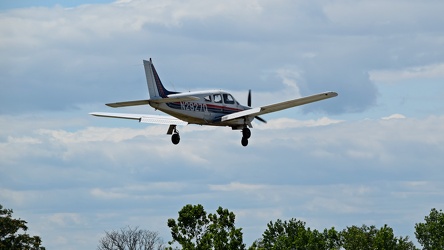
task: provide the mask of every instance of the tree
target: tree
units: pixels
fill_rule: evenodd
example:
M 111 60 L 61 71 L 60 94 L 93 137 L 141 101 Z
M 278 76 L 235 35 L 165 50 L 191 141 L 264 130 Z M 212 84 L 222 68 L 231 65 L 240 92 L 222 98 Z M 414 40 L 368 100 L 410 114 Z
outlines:
M 373 249 L 373 240 L 375 237 L 377 230 L 375 226 L 369 226 L 363 225 L 360 227 L 354 226 L 348 227 L 341 232 L 341 244 L 343 248 L 348 249 L 355 249 L 368 250 Z
M 442 210 L 437 211 L 434 207 L 428 216 L 425 216 L 425 223 L 417 223 L 415 226 L 415 235 L 418 241 L 423 247 L 424 250 L 444 249 L 444 214 Z
M 317 249 L 339 249 L 339 233 L 333 228 L 329 230 L 325 229 L 323 233 L 305 227 L 305 222 L 293 218 L 288 221 L 281 221 L 279 218 L 275 223 L 271 222 L 267 224 L 267 228 L 260 239 L 254 242 L 250 249 Z
M 157 232 L 151 232 L 153 231 L 139 229 L 139 227 L 133 228 L 129 227 L 122 228 L 118 231 L 105 232 L 106 234 L 99 242 L 98 250 L 147 250 L 164 249 L 163 242 L 161 238 L 159 237 Z
M 267 224 L 267 228 L 263 234 L 261 239 L 256 240 L 249 249 L 251 250 L 278 249 L 327 249 L 331 250 L 346 249 L 375 250 L 383 249 L 406 250 L 412 250 L 416 249 L 413 243 L 406 237 L 395 237 L 392 229 L 386 225 L 379 230 L 374 226 L 368 226 L 364 225 L 360 227 L 354 226 L 348 227 L 340 232 L 336 231 L 334 227 L 330 229 L 325 229 L 322 233 L 316 230 L 312 230 L 306 226 L 305 222 L 291 218 L 290 222 L 278 220 Z
M 240 227 L 238 230 L 235 226 L 235 214 L 221 207 L 217 209 L 216 214 L 207 214 L 202 205 L 195 205 L 187 204 L 179 212 L 179 216 L 177 220 L 171 219 L 168 220 L 168 225 L 171 229 L 171 233 L 173 240 L 169 243 L 170 245 L 176 242 L 180 244 L 183 249 L 191 250 L 194 249 L 198 250 L 203 249 L 245 249 L 245 245 L 243 243 L 243 235 Z
M 31 236 L 25 233 L 28 228 L 26 225 L 26 221 L 20 219 L 16 219 L 12 218 L 13 209 L 3 209 L 3 205 L 0 205 L 0 250 L 6 249 L 11 250 L 19 249 L 40 250 L 44 250 L 45 248 L 41 246 L 42 242 L 40 236 Z M 18 232 L 23 231 L 23 234 Z
M 243 235 L 241 229 L 237 229 L 234 227 L 235 219 L 235 215 L 233 212 L 229 212 L 228 209 L 224 209 L 220 207 L 216 210 L 217 214 L 209 214 L 208 218 L 209 218 L 210 223 L 208 227 L 208 234 L 209 232 L 213 241 L 213 245 L 214 249 L 245 249 L 245 245 L 243 243 Z
M 345 249 L 355 249 L 368 250 L 384 249 L 405 250 L 412 250 L 417 249 L 412 242 L 408 240 L 408 237 L 394 237 L 393 229 L 385 225 L 378 230 L 375 226 L 369 226 L 363 225 L 360 227 L 354 226 L 348 227 L 341 232 L 341 246 Z

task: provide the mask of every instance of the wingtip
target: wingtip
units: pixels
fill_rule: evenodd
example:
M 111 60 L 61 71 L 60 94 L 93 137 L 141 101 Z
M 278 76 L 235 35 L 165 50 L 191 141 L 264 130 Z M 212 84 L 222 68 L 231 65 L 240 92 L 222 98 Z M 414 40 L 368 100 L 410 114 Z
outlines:
M 114 108 L 119 107 L 115 105 L 117 104 L 115 103 L 109 103 L 105 104 L 106 106 Z

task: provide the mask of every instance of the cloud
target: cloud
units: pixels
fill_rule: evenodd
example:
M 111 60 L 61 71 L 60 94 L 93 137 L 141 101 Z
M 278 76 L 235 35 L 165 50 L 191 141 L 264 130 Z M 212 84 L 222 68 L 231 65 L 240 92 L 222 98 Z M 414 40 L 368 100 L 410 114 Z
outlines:
M 431 65 L 427 65 L 407 68 L 399 70 L 378 70 L 370 72 L 370 76 L 373 81 L 387 83 L 401 83 L 406 80 L 417 79 L 426 79 L 435 78 L 439 79 L 444 77 L 444 64 L 433 64 Z
M 436 200 L 442 200 L 440 176 L 444 137 L 440 136 L 444 121 L 444 117 L 430 116 L 425 119 L 383 119 L 352 121 L 338 121 L 327 117 L 316 120 L 301 121 L 289 119 L 270 119 L 269 126 L 255 128 L 248 148 L 243 148 L 239 142 L 241 135 L 228 129 L 188 126 L 181 130 L 182 140 L 178 146 L 172 145 L 162 126 L 149 126 L 138 128 L 81 127 L 73 130 L 62 127 L 51 128 L 44 117 L 35 120 L 37 124 L 48 124 L 48 127 L 35 127 L 33 123 L 22 124 L 22 118 L 12 119 L 8 117 L 9 124 L 1 123 L 3 127 L 20 125 L 22 133 L 9 135 L 9 130 L 0 129 L 1 148 L 14 150 L 1 150 L 0 160 L 3 174 L 0 178 L 3 204 L 25 215 L 31 224 L 41 235 L 49 247 L 70 245 L 75 237 L 81 237 L 83 228 L 88 228 L 89 234 L 83 236 L 84 246 L 95 245 L 103 230 L 119 228 L 126 225 L 138 225 L 151 230 L 159 230 L 165 239 L 170 235 L 165 220 L 174 217 L 183 205 L 201 203 L 209 213 L 222 206 L 236 212 L 238 225 L 244 229 L 246 240 L 250 242 L 259 237 L 270 220 L 296 218 L 305 220 L 312 228 L 322 229 L 334 225 L 338 228 L 362 223 L 381 224 L 388 223 L 404 235 L 411 235 L 411 228 L 430 207 L 443 205 Z M 24 212 L 31 205 L 36 212 Z M 394 220 L 400 216 L 407 219 Z M 435 197 L 432 201 L 425 197 Z
M 334 120 L 327 117 L 323 117 L 316 120 L 298 120 L 286 118 L 282 118 L 274 119 L 266 124 L 260 124 L 258 125 L 258 129 L 263 129 L 265 130 L 274 129 L 295 128 L 308 127 L 325 126 L 342 122 L 344 122 L 339 120 Z
M 72 110 L 85 103 L 104 102 L 121 98 L 146 98 L 146 90 L 141 60 L 153 57 L 164 81 L 185 89 L 223 88 L 237 90 L 253 89 L 260 92 L 272 93 L 289 84 L 293 86 L 297 94 L 306 95 L 328 90 L 338 91 L 341 95 L 334 105 L 303 107 L 307 111 L 322 110 L 335 113 L 352 112 L 361 112 L 375 105 L 378 92 L 368 72 L 376 72 L 392 65 L 396 67 L 427 67 L 442 59 L 433 30 L 439 28 L 433 22 L 439 23 L 440 15 L 433 15 L 437 8 L 430 5 L 410 2 L 370 3 L 366 1 L 354 3 L 345 2 L 327 3 L 320 1 L 283 1 L 279 3 L 264 1 L 229 2 L 222 5 L 197 1 L 180 2 L 171 0 L 160 3 L 151 1 L 119 1 L 111 4 L 81 5 L 77 7 L 64 8 L 60 6 L 16 9 L 3 12 L 1 16 L 0 34 L 4 37 L 0 42 L 1 66 L 1 81 L 4 87 L 1 97 L 5 104 L 1 109 L 1 113 L 23 112 L 27 113 L 38 110 Z M 423 39 L 405 39 L 415 31 L 420 31 L 424 27 L 428 27 L 422 33 Z M 396 15 L 398 9 L 403 9 L 405 13 Z M 392 46 L 403 44 L 397 49 Z M 412 30 L 405 29 L 409 24 Z
M 383 117 L 382 119 L 384 120 L 397 119 L 405 119 L 406 117 L 404 115 L 400 114 L 393 114 L 387 117 Z
M 296 218 L 306 221 L 310 227 L 318 229 L 365 224 L 390 225 L 401 235 L 413 236 L 414 223 L 421 221 L 431 207 L 444 207 L 442 191 L 443 116 L 439 108 L 439 86 L 433 97 L 436 102 L 431 106 L 429 94 L 417 95 L 418 91 L 425 91 L 422 82 L 431 79 L 438 82 L 442 79 L 443 51 L 440 37 L 443 3 L 424 3 L 416 1 L 334 1 L 230 1 L 218 4 L 194 0 L 185 2 L 171 0 L 159 2 L 130 0 L 104 4 L 26 8 L 2 11 L 0 15 L 0 101 L 0 197 L 4 205 L 29 222 L 30 229 L 41 235 L 47 248 L 64 249 L 87 249 L 95 246 L 104 231 L 132 225 L 158 231 L 168 241 L 167 219 L 175 217 L 183 205 L 201 203 L 209 213 L 221 206 L 235 212 L 237 224 L 242 227 L 247 244 L 259 237 L 270 220 Z M 164 126 L 147 126 L 138 123 L 91 117 L 87 113 L 105 108 L 102 103 L 148 98 L 141 59 L 152 57 L 164 84 L 174 90 L 227 89 L 242 103 L 246 103 L 248 89 L 253 89 L 253 106 L 274 103 L 282 100 L 331 90 L 340 93 L 337 98 L 304 106 L 298 120 L 294 116 L 294 110 L 264 117 L 268 124 L 254 124 L 249 147 L 240 146 L 241 134 L 228 128 L 189 126 L 181 128 L 181 144 L 173 146 Z M 159 113 L 143 107 L 138 112 Z M 402 93 L 402 103 L 398 104 L 398 93 Z M 320 116 L 309 112 L 325 112 Z

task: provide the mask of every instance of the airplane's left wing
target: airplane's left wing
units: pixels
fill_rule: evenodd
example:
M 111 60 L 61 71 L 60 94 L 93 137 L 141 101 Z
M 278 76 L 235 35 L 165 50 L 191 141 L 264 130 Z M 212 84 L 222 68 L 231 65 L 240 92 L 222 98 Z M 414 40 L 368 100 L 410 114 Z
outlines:
M 238 112 L 221 117 L 222 122 L 248 116 L 257 116 L 286 109 L 318 101 L 338 96 L 337 92 L 325 92 L 319 94 L 291 100 L 278 103 L 264 106 Z
M 127 119 L 138 120 L 139 122 L 146 123 L 158 124 L 173 125 L 186 125 L 189 123 L 188 122 L 169 116 L 161 116 L 153 115 L 139 114 L 117 113 L 95 112 L 89 114 L 91 115 L 101 117 L 116 118 Z

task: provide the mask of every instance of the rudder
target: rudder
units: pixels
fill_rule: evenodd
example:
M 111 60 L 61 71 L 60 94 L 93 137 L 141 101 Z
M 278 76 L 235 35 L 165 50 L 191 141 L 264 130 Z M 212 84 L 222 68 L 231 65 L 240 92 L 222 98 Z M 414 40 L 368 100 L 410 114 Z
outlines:
M 164 87 L 162 83 L 152 62 L 152 61 L 151 57 L 149 61 L 145 60 L 143 60 L 145 71 L 148 88 L 150 97 L 150 99 L 155 99 L 166 98 L 169 96 L 167 95 L 178 93 L 169 91 Z

